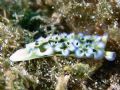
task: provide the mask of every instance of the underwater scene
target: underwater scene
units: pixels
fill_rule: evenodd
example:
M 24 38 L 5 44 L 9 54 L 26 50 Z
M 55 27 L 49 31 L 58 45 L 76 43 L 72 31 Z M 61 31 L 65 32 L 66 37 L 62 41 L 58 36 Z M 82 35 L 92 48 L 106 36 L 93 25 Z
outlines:
M 120 0 L 0 0 L 0 90 L 120 90 L 120 28 Z

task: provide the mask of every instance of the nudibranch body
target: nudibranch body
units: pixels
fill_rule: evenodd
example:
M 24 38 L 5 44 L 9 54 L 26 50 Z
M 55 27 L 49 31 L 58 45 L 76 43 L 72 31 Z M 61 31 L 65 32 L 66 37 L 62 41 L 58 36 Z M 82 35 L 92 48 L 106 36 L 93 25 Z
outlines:
M 73 33 L 68 34 L 64 33 L 60 33 L 62 34 L 49 35 L 49 36 L 45 38 L 41 37 L 34 42 L 30 43 L 26 45 L 26 48 L 22 49 L 21 49 L 17 51 L 12 55 L 11 54 L 10 60 L 13 61 L 20 61 L 31 60 L 31 59 L 47 57 L 56 55 L 57 56 L 62 56 L 66 57 L 69 56 L 73 56 L 79 58 L 93 58 L 97 60 L 105 58 L 109 61 L 113 61 L 115 59 L 116 55 L 116 53 L 115 52 L 105 51 L 106 44 L 108 39 L 108 34 L 106 34 L 106 33 L 101 36 L 97 35 L 86 35 L 82 33 L 77 34 Z

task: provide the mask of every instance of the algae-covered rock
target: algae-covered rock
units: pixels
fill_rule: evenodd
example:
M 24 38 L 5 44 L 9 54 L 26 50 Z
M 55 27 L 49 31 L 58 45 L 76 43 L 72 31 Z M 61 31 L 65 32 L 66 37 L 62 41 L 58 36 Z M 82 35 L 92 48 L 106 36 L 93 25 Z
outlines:
M 114 89 L 119 86 L 119 80 L 120 70 L 119 72 L 120 64 L 119 56 L 120 52 L 120 48 L 119 45 L 120 41 L 119 37 L 120 31 L 119 32 L 120 24 L 120 13 L 119 0 L 85 0 L 24 0 L 1 0 L 0 3 L 0 90 L 55 90 L 55 86 L 58 90 L 61 88 L 71 90 L 105 90 Z M 78 43 L 79 40 L 73 39 L 75 40 L 63 40 L 59 41 L 63 35 L 59 38 L 58 36 L 62 33 L 64 33 L 67 32 L 67 36 L 72 36 L 73 38 L 75 32 L 75 38 L 80 32 L 87 36 L 86 38 L 90 39 L 89 35 L 90 36 L 94 36 L 95 41 L 99 40 L 99 37 L 105 36 L 103 40 L 102 38 L 103 43 L 99 43 L 91 44 L 96 46 L 98 48 L 102 48 L 102 54 L 100 50 L 98 53 L 99 58 L 96 54 L 92 54 L 92 58 L 85 58 L 85 57 L 91 56 L 91 47 L 89 50 L 90 53 L 84 52 L 80 53 L 80 50 L 78 50 L 78 46 L 80 49 L 86 43 L 82 42 L 83 44 Z M 45 39 L 52 35 L 52 40 L 47 40 Z M 20 49 L 20 53 L 14 54 L 12 53 Z M 109 37 L 106 43 L 106 37 L 107 37 L 106 32 Z M 48 50 L 51 44 L 53 47 Z M 61 43 L 65 42 L 62 47 Z M 72 45 L 68 42 L 72 41 Z M 49 41 L 50 45 L 46 45 Z M 12 60 L 19 62 L 11 62 Z M 83 55 L 84 58 L 79 58 Z M 12 58 L 9 57 L 13 54 Z M 78 45 L 82 45 L 80 48 Z M 87 49 L 83 47 L 85 51 Z M 106 59 L 111 60 L 107 61 Z M 96 49 L 92 51 L 96 51 Z

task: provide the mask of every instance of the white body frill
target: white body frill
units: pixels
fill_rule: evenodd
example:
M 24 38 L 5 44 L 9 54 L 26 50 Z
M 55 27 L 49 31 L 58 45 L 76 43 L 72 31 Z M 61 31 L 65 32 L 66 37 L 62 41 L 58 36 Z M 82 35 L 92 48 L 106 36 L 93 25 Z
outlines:
M 49 48 L 45 51 L 44 52 L 40 52 L 40 49 L 39 48 L 35 48 L 30 52 L 25 48 L 18 50 L 13 54 L 10 56 L 10 61 L 14 62 L 19 61 L 24 61 L 38 58 L 41 58 L 45 56 L 51 56 L 53 53 L 53 48 L 49 47 L 51 48 Z

